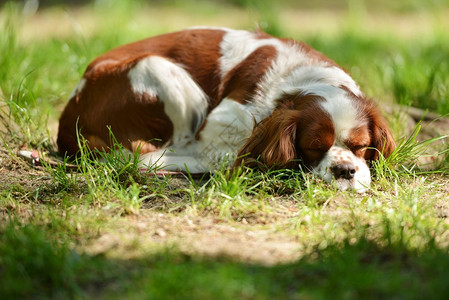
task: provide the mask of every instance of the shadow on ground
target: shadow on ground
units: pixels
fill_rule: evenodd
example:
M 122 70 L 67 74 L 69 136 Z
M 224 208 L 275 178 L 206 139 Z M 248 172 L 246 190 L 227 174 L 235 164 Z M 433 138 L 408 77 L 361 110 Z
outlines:
M 380 299 L 391 298 L 410 299 L 428 297 L 432 299 L 445 299 L 449 294 L 449 254 L 439 249 L 430 242 L 424 249 L 416 250 L 409 249 L 401 242 L 389 242 L 387 237 L 373 241 L 362 235 L 360 239 L 329 246 L 324 249 L 315 251 L 292 263 L 270 266 L 236 261 L 229 257 L 220 255 L 212 257 L 186 255 L 174 249 L 165 249 L 156 253 L 143 255 L 135 259 L 112 259 L 101 255 L 90 256 L 73 251 L 68 245 L 49 241 L 41 228 L 12 221 L 0 231 L 0 293 L 5 299 L 32 298 L 85 298 L 168 299 L 302 299 L 306 298 L 359 299 Z

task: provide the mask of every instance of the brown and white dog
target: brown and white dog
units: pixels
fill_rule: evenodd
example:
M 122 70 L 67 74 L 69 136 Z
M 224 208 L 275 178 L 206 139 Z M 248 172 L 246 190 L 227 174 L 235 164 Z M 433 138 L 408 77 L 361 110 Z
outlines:
M 213 171 L 223 160 L 237 164 L 261 164 L 277 168 L 307 169 L 329 182 L 335 181 L 339 190 L 354 189 L 360 192 L 366 190 L 371 180 L 367 162 L 378 158 L 380 154 L 387 156 L 394 150 L 395 145 L 387 125 L 377 107 L 363 95 L 355 81 L 333 61 L 301 42 L 273 37 L 265 33 L 221 28 L 194 28 L 158 36 L 116 48 L 95 59 L 88 67 L 61 116 L 57 143 L 61 154 L 75 155 L 78 151 L 77 128 L 87 140 L 90 148 L 107 150 L 110 145 L 109 126 L 118 142 L 131 151 L 141 150 L 142 165 L 162 164 L 166 170 L 187 170 L 193 173 Z

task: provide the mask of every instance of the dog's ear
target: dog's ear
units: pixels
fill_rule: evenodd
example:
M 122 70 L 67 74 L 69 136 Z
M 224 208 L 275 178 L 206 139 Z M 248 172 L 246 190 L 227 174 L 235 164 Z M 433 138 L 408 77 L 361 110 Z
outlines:
M 278 168 L 292 167 L 293 161 L 296 157 L 295 141 L 297 125 L 299 118 L 300 112 L 294 110 L 282 109 L 274 112 L 267 118 L 260 123 L 253 131 L 251 136 L 239 152 L 234 166 L 237 167 L 243 164 L 253 167 L 258 166 L 264 166 Z
M 396 146 L 388 125 L 377 106 L 371 104 L 367 110 L 367 115 L 369 119 L 369 127 L 371 135 L 371 141 L 370 148 L 375 148 L 366 150 L 365 159 L 368 160 L 377 160 L 381 153 L 386 159 L 395 150 Z

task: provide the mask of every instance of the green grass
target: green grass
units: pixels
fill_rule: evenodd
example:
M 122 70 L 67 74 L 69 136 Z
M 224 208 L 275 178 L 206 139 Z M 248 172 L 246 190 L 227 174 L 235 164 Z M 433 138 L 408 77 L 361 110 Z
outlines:
M 281 21 L 282 6 L 269 1 L 232 1 L 233 5 L 170 1 L 168 7 L 148 6 L 142 1 L 97 1 L 77 9 L 45 8 L 43 22 L 56 18 L 50 29 L 34 30 L 32 36 L 26 36 L 30 20 L 18 2 L 2 5 L 0 12 L 0 294 L 5 299 L 31 298 L 178 299 L 331 299 L 428 298 L 445 299 L 449 294 L 448 215 L 449 156 L 447 132 L 438 132 L 432 139 L 420 140 L 425 120 L 405 135 L 405 123 L 398 112 L 386 116 L 396 135 L 398 149 L 387 159 L 381 159 L 372 166 L 375 179 L 369 192 L 363 195 L 339 191 L 310 174 L 297 171 L 275 170 L 264 172 L 243 168 L 233 173 L 225 169 L 203 179 L 160 177 L 151 175 L 158 165 L 143 173 L 139 170 L 136 156 L 126 154 L 118 144 L 112 153 L 91 153 L 80 137 L 82 152 L 74 169 L 67 160 L 58 167 L 32 168 L 15 155 L 24 145 L 55 154 L 54 129 L 61 110 L 88 63 L 98 55 L 118 45 L 174 29 L 178 25 L 163 21 L 166 15 L 184 24 L 194 25 L 223 20 L 234 22 L 236 27 L 253 28 L 256 23 L 269 32 L 304 40 L 345 67 L 361 85 L 363 90 L 383 103 L 395 103 L 407 107 L 412 105 L 442 115 L 449 113 L 449 56 L 448 35 L 436 17 L 434 29 L 422 37 L 403 37 L 400 32 L 365 31 L 361 25 L 365 9 L 374 8 L 370 0 L 356 6 L 352 1 L 334 2 L 339 9 L 349 8 L 343 27 L 335 34 L 307 32 Z M 374 10 L 400 16 L 418 11 L 431 16 L 448 7 L 441 1 L 405 1 L 382 1 Z M 440 145 L 442 160 L 431 170 L 421 170 L 417 162 L 428 145 Z M 229 16 L 246 10 L 249 16 L 247 21 Z M 56 34 L 68 18 L 70 26 L 66 33 Z M 324 0 L 315 4 L 321 9 L 331 4 Z M 282 252 L 292 243 L 291 252 Z M 91 21 L 96 25 L 86 29 Z M 92 158 L 102 156 L 102 162 Z
M 98 285 L 102 286 L 102 298 L 109 299 L 163 299 L 169 296 L 178 299 L 225 299 L 236 298 L 259 299 L 282 298 L 288 299 L 319 298 L 376 299 L 386 297 L 413 299 L 429 294 L 432 299 L 444 299 L 449 293 L 447 285 L 449 261 L 448 253 L 437 248 L 432 237 L 427 238 L 425 246 L 419 249 L 412 247 L 404 240 L 396 240 L 389 236 L 391 228 L 385 231 L 382 239 L 372 240 L 362 233 L 357 239 L 346 240 L 339 244 L 331 244 L 323 248 L 316 248 L 299 260 L 292 263 L 269 266 L 239 262 L 230 257 L 204 258 L 179 253 L 176 248 L 126 261 L 99 256 L 94 257 L 77 253 L 59 239 L 58 243 L 48 238 L 41 228 L 31 225 L 24 225 L 11 221 L 2 231 L 0 250 L 0 260 L 5 268 L 1 288 L 2 294 L 14 297 L 23 297 L 31 294 L 35 297 L 70 298 L 74 296 L 83 298 L 87 296 L 86 292 Z M 378 240 L 386 240 L 386 244 L 379 244 Z
M 445 283 L 448 278 L 446 270 L 449 262 L 446 254 L 438 251 L 431 251 L 419 254 L 415 251 L 405 252 L 400 244 L 381 246 L 370 240 L 363 238 L 352 245 L 348 240 L 340 246 L 332 245 L 324 250 L 317 250 L 311 255 L 291 264 L 269 267 L 237 263 L 227 259 L 198 259 L 177 254 L 172 254 L 156 257 L 147 262 L 148 269 L 134 279 L 135 283 L 119 297 L 163 299 L 167 294 L 179 299 L 227 299 L 236 298 L 259 299 L 281 298 L 286 299 L 320 298 L 329 299 L 340 298 L 353 299 L 377 299 L 385 297 L 418 298 L 423 295 L 435 295 L 436 300 L 449 292 Z M 166 265 L 172 265 L 175 267 L 166 270 Z M 379 283 L 378 278 L 388 279 Z M 181 288 L 178 282 L 183 282 Z

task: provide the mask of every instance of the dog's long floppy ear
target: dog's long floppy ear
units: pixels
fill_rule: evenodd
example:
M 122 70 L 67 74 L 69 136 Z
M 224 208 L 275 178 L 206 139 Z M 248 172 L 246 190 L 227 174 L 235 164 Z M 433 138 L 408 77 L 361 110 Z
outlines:
M 274 112 L 254 129 L 252 134 L 240 151 L 234 166 L 237 167 L 243 164 L 253 167 L 258 166 L 263 166 L 279 168 L 289 167 L 295 163 L 293 161 L 296 157 L 295 143 L 297 124 L 300 117 L 300 112 L 294 110 L 282 109 Z
M 370 147 L 376 149 L 369 149 L 366 151 L 365 158 L 367 160 L 377 160 L 381 153 L 386 159 L 395 150 L 396 146 L 388 125 L 386 121 L 382 115 L 379 109 L 373 104 L 367 108 L 369 123 L 369 127 L 371 134 L 371 142 Z

